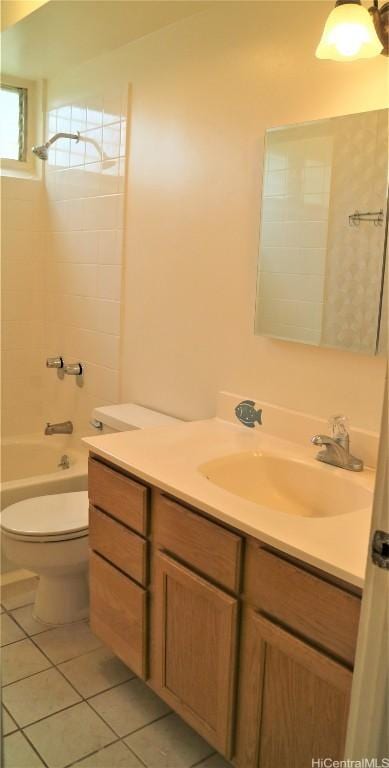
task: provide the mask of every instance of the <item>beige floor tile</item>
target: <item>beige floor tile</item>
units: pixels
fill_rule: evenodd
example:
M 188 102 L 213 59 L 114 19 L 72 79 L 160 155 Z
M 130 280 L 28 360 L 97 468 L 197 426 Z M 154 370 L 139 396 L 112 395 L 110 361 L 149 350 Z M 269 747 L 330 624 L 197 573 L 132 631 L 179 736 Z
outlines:
M 3 614 L 0 621 L 0 646 L 2 647 L 8 644 L 16 642 L 22 639 L 25 639 L 26 635 L 10 616 Z
M 90 708 L 88 704 L 84 702 L 28 727 L 25 732 L 44 760 L 50 768 L 62 768 L 102 748 L 116 739 L 115 735 Z
M 51 665 L 47 658 L 43 655 L 29 639 L 27 639 L 5 646 L 2 651 L 2 684 L 7 685 L 44 670 L 50 667 Z
M 188 768 L 214 752 L 211 747 L 176 715 L 172 714 L 156 722 L 129 736 L 124 740 L 148 768 Z
M 134 673 L 126 666 L 106 648 L 99 648 L 94 651 L 63 663 L 59 667 L 62 672 L 66 677 L 79 692 L 83 697 L 89 697 L 106 690 L 118 684 L 128 680 L 134 677 Z
M 80 697 L 56 669 L 51 668 L 33 676 L 7 686 L 3 688 L 3 701 L 12 716 L 21 727 L 34 722 L 80 701 Z
M 8 611 L 24 605 L 33 603 L 35 599 L 35 594 L 39 579 L 36 577 L 20 581 L 19 581 L 6 585 L 1 588 L 1 603 Z
M 117 742 L 88 757 L 74 764 L 71 768 L 143 768 L 143 764 L 138 759 L 122 742 Z
M 86 621 L 77 623 L 65 625 L 47 631 L 34 637 L 34 640 L 44 653 L 56 664 L 63 662 L 91 651 L 102 645 L 98 638 L 91 631 Z
M 25 737 L 20 731 L 11 735 L 5 737 L 3 745 L 3 768 L 39 768 L 44 767 L 44 763 L 40 759 Z
M 213 755 L 197 765 L 196 768 L 233 768 L 232 764 L 225 760 L 222 756 L 218 754 Z
M 43 623 L 33 618 L 33 605 L 28 605 L 11 611 L 11 615 L 18 623 L 29 637 L 53 628 L 51 626 Z
M 8 735 L 18 729 L 17 725 L 11 716 L 10 716 L 3 706 L 2 709 L 2 731 L 4 736 Z
M 168 706 L 158 697 L 138 678 L 134 679 L 90 699 L 89 703 L 102 717 L 119 736 L 127 735 L 161 717 L 170 711 Z

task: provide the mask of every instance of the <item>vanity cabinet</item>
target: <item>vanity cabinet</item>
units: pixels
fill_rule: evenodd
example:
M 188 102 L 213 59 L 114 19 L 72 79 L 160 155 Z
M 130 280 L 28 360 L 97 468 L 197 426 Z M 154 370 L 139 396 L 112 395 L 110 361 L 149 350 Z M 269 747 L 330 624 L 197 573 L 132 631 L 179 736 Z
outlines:
M 238 627 L 238 600 L 163 553 L 157 551 L 154 558 L 153 629 L 153 680 L 155 689 L 164 700 L 190 724 L 195 730 L 224 755 L 231 756 L 232 725 Z
M 91 627 L 102 640 L 174 710 L 203 737 L 238 768 L 302 768 L 321 756 L 341 760 L 343 755 L 361 599 L 357 589 L 302 562 L 285 555 L 151 487 L 94 456 L 90 461 L 90 604 Z
M 241 661 L 240 698 L 239 702 L 236 761 L 241 768 L 274 768 L 281 765 L 290 768 L 300 768 L 312 765 L 312 760 L 326 757 L 336 760 L 342 759 L 345 739 L 351 687 L 352 673 L 349 669 L 266 618 L 249 608 L 246 613 L 243 630 Z

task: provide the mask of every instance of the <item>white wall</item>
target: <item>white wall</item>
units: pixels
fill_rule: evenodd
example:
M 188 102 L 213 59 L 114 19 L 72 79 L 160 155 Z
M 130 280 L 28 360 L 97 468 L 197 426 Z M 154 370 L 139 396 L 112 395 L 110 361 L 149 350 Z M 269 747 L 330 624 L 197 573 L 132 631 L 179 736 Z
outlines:
M 48 83 L 49 106 L 66 103 L 97 82 L 106 86 L 131 83 L 132 92 L 125 274 L 121 396 L 187 418 L 206 417 L 214 412 L 216 391 L 224 388 L 323 416 L 344 410 L 355 425 L 378 429 L 384 367 L 382 360 L 255 337 L 253 331 L 263 147 L 266 127 L 386 107 L 386 62 L 384 58 L 345 64 L 315 60 L 314 51 L 331 4 L 314 2 L 236 3 L 231 2 L 172 26 L 86 64 Z
M 22 178 L 1 177 L 2 207 L 2 235 L 1 239 L 2 273 L 2 434 L 7 436 L 42 431 L 44 423 L 45 407 L 43 388 L 45 375 L 44 362 L 45 349 L 44 336 L 45 313 L 44 308 L 44 267 L 46 251 L 46 226 L 45 203 L 41 182 Z

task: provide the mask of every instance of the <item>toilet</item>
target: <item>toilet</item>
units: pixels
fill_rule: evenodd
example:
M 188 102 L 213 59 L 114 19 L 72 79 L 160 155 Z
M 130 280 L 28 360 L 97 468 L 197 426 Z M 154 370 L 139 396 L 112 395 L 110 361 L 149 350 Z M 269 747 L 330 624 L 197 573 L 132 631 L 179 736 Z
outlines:
M 80 620 L 88 615 L 88 593 L 87 572 L 88 550 L 88 491 L 82 491 L 36 497 L 23 500 L 9 506 L 1 512 L 1 527 L 3 544 L 7 558 L 18 566 L 36 573 L 40 576 L 33 612 L 35 618 L 47 624 L 60 624 Z
M 40 576 L 33 611 L 34 618 L 46 624 L 64 624 L 78 621 L 87 617 L 89 608 L 88 585 L 88 491 L 79 491 L 30 498 L 20 501 L 5 508 L 0 514 L 0 526 L 3 544 L 7 558 L 21 568 L 30 570 Z M 93 409 L 91 424 L 101 433 L 122 431 L 167 425 L 179 421 L 172 417 L 130 403 Z

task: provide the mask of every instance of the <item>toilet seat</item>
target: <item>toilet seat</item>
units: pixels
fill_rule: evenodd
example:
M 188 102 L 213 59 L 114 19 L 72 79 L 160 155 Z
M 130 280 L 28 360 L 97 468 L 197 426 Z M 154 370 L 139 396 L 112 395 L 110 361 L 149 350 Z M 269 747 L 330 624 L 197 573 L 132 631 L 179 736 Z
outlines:
M 80 538 L 88 535 L 88 495 L 87 491 L 76 492 L 48 495 L 26 499 L 6 507 L 0 514 L 0 526 L 3 532 L 11 538 L 32 543 L 57 542 Z

